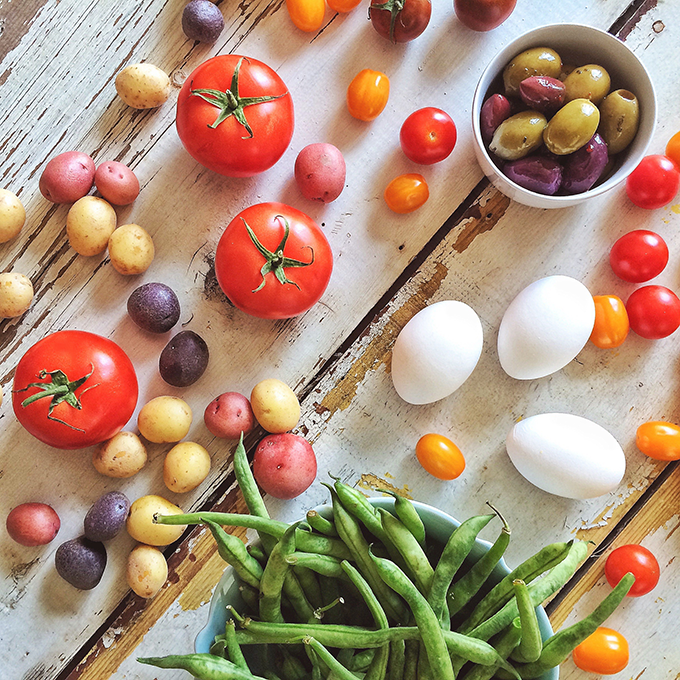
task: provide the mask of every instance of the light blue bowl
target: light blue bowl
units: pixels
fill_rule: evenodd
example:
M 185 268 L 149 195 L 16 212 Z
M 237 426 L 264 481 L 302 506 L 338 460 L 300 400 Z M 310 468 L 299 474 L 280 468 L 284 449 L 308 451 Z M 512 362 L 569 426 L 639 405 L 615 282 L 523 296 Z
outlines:
M 245 607 L 239 592 L 239 583 L 232 568 L 227 567 L 214 592 L 211 600 L 207 624 L 198 634 L 195 641 L 195 651 L 199 653 L 208 653 L 215 637 L 223 634 L 228 616 L 226 605 L 231 604 L 239 611 Z M 434 507 L 414 501 L 414 505 L 426 528 L 427 536 L 444 545 L 451 534 L 461 523 L 455 519 Z M 553 635 L 553 631 L 543 607 L 537 607 L 538 622 L 544 640 Z M 488 542 L 477 538 L 470 555 L 470 560 L 477 561 L 492 545 Z M 511 571 L 502 558 L 490 576 L 490 583 L 497 583 Z M 368 499 L 374 506 L 392 510 L 394 503 L 393 498 L 377 497 Z M 559 668 L 554 668 L 541 676 L 540 680 L 559 680 Z M 329 506 L 320 506 L 315 509 L 323 515 L 330 512 Z M 264 668 L 256 668 L 263 659 L 254 659 L 254 672 L 263 672 Z

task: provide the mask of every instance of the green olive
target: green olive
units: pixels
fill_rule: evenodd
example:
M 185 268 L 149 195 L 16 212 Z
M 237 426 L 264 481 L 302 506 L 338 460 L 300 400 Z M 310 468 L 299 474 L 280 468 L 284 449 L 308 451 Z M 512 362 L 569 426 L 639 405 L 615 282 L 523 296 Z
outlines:
M 503 72 L 503 79 L 506 96 L 519 96 L 519 85 L 521 81 L 529 77 L 539 75 L 559 78 L 562 68 L 562 62 L 558 53 L 548 47 L 539 47 L 526 50 L 515 57 L 505 68 Z
M 557 155 L 564 155 L 572 153 L 586 144 L 597 131 L 600 118 L 599 110 L 590 100 L 581 98 L 567 103 L 554 115 L 544 130 L 543 139 L 548 150 Z
M 489 147 L 492 152 L 504 160 L 516 160 L 527 155 L 539 147 L 543 141 L 543 131 L 547 124 L 546 116 L 538 112 L 529 110 L 514 115 L 502 122 L 495 131 Z
M 639 105 L 636 96 L 628 90 L 619 89 L 606 96 L 600 107 L 601 119 L 599 131 L 608 146 L 608 151 L 610 155 L 618 153 L 627 147 L 636 135 L 639 123 Z
M 601 66 L 593 64 L 589 64 L 584 66 L 576 68 L 565 78 L 564 83 L 566 90 L 566 102 L 576 99 L 584 98 L 588 99 L 597 105 L 601 102 L 608 93 L 610 88 L 611 82 L 608 72 Z

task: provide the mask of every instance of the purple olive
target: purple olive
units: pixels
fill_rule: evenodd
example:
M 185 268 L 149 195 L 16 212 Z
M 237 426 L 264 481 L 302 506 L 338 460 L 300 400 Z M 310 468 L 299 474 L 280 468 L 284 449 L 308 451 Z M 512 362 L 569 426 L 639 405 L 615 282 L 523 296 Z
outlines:
M 561 193 L 572 194 L 580 193 L 589 190 L 601 176 L 608 161 L 608 151 L 606 143 L 597 132 L 583 147 L 565 157 L 562 185 L 560 189 Z
M 558 79 L 547 76 L 538 75 L 527 78 L 520 83 L 519 88 L 520 98 L 531 108 L 547 114 L 556 112 L 563 105 L 566 95 L 566 89 L 564 83 Z
M 553 195 L 559 190 L 562 177 L 562 167 L 559 162 L 550 157 L 538 155 L 532 155 L 507 163 L 504 168 L 505 175 L 512 181 L 526 189 L 545 195 Z
M 482 137 L 487 145 L 491 140 L 496 129 L 502 122 L 510 116 L 512 107 L 508 99 L 500 94 L 493 94 L 484 102 L 481 109 L 480 122 Z

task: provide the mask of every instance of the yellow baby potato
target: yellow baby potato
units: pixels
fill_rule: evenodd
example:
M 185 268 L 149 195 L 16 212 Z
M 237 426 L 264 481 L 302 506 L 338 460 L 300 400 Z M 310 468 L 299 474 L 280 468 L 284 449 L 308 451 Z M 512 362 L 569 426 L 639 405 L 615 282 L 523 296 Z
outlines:
M 192 421 L 192 411 L 188 404 L 179 397 L 167 396 L 162 396 L 152 399 L 143 406 L 138 416 L 138 427 L 143 437 L 154 443 L 172 443 L 177 442 L 187 435 Z
M 32 302 L 34 293 L 33 287 L 29 278 L 21 273 L 0 273 L 0 318 L 10 318 L 20 316 L 28 310 Z
M 277 379 L 268 379 L 260 382 L 253 388 L 250 399 L 253 412 L 260 425 L 267 431 L 271 433 L 281 433 L 288 432 L 296 426 L 299 420 L 301 411 L 299 402 L 293 390 L 285 383 Z
M 137 435 L 131 432 L 123 431 L 97 446 L 92 455 L 92 461 L 95 468 L 100 474 L 115 478 L 124 478 L 131 477 L 142 469 L 147 461 L 147 450 Z
M 145 598 L 153 598 L 160 590 L 167 580 L 168 572 L 168 566 L 164 555 L 158 548 L 140 543 L 131 552 L 128 557 L 126 579 L 129 586 L 138 596 Z
M 174 446 L 165 456 L 163 475 L 164 481 L 168 489 L 176 493 L 185 493 L 195 488 L 204 481 L 210 471 L 211 461 L 210 455 L 204 447 L 194 442 L 182 442 Z
M 17 236 L 21 230 L 25 222 L 26 213 L 23 205 L 16 195 L 9 191 L 4 189 L 0 189 L 0 243 L 6 242 Z
M 113 207 L 106 201 L 100 198 L 92 196 L 85 196 L 73 204 L 68 213 L 66 226 L 69 243 L 76 252 L 85 256 L 92 256 L 103 252 L 107 247 L 110 237 L 116 228 L 117 216 Z
M 164 515 L 183 514 L 181 509 L 163 497 L 156 495 L 146 495 L 133 502 L 131 506 L 126 525 L 129 535 L 138 542 L 154 546 L 162 546 L 170 544 L 179 539 L 186 527 L 185 525 L 165 525 L 153 523 L 154 514 Z
M 127 105 L 137 109 L 145 109 L 158 107 L 168 99 L 171 89 L 170 79 L 166 73 L 159 68 L 149 63 L 141 63 L 125 67 L 116 77 L 115 84 L 118 95 Z
M 135 275 L 140 274 L 147 270 L 153 260 L 155 252 L 153 240 L 146 230 L 136 224 L 126 224 L 116 229 L 109 238 L 108 249 L 112 266 L 122 275 Z

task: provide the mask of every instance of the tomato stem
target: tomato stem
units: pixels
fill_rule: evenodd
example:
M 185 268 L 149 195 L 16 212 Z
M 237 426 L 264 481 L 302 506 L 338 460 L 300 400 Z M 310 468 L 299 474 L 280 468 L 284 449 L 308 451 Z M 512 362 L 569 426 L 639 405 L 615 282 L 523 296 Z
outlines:
M 391 14 L 390 20 L 389 37 L 392 43 L 397 43 L 394 37 L 396 21 L 398 15 L 403 9 L 405 0 L 387 0 L 384 2 L 370 5 L 369 10 L 369 17 L 370 15 L 370 10 L 373 9 L 387 11 Z

